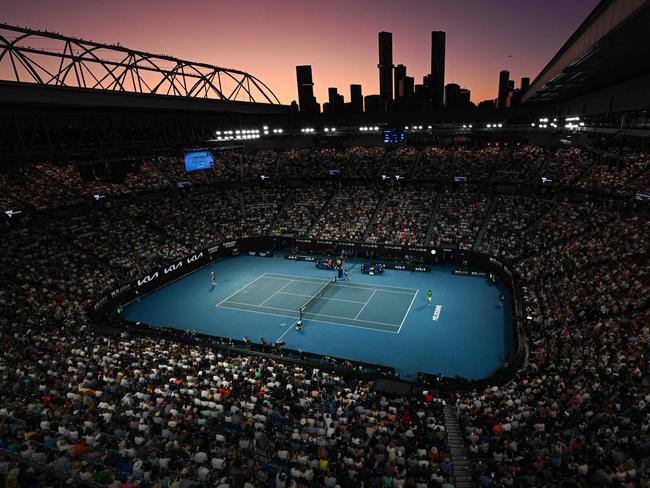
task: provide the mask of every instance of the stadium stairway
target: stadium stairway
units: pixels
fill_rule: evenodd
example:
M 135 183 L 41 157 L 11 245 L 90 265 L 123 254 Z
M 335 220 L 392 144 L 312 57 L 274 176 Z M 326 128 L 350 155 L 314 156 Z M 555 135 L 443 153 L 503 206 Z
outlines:
M 417 154 L 410 171 L 407 176 L 409 182 L 410 181 L 414 179 L 419 168 L 422 163 L 423 157 L 424 159 L 424 154 L 422 149 L 420 149 Z
M 247 211 L 244 196 L 242 191 L 239 191 L 238 194 L 240 209 L 240 210 L 242 217 L 242 221 L 246 223 L 247 215 Z
M 293 192 L 288 192 L 281 206 L 272 222 L 268 228 L 266 233 L 271 233 L 276 227 L 285 213 L 287 208 L 293 199 Z
M 497 200 L 497 196 L 492 196 L 488 209 L 485 215 L 482 223 L 472 247 L 472 250 L 476 252 L 479 248 L 482 240 L 486 232 L 486 230 L 492 214 L 496 205 Z
M 308 231 L 307 235 L 311 236 L 321 217 L 339 191 L 333 189 L 328 196 L 325 202 L 320 209 L 318 213 L 315 217 Z
M 381 197 L 373 213 L 371 218 L 368 223 L 364 232 L 362 240 L 367 241 L 370 231 L 373 227 L 379 216 L 386 202 L 387 198 L 387 194 L 388 193 L 384 192 Z
M 432 209 L 427 230 L 426 237 L 424 241 L 427 244 L 431 242 L 436 216 L 440 203 L 442 197 L 440 193 L 436 192 L 433 192 L 434 204 L 432 207 Z
M 466 453 L 467 452 L 459 426 L 456 407 L 448 404 L 444 408 L 445 425 L 448 439 L 448 446 L 452 462 L 455 481 L 455 488 L 475 488 L 475 484 L 472 477 Z

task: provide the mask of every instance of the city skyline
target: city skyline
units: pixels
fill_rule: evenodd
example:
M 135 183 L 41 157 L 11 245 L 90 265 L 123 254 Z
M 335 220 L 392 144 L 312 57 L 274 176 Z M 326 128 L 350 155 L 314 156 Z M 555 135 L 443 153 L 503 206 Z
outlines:
M 119 1 L 108 4 L 88 4 L 76 0 L 38 1 L 5 5 L 1 21 L 107 43 L 119 43 L 130 48 L 175 56 L 191 60 L 244 70 L 264 80 L 285 105 L 298 100 L 295 77 L 297 65 L 312 65 L 314 93 L 320 104 L 328 100 L 328 88 L 336 86 L 349 102 L 349 85 L 362 84 L 364 96 L 380 93 L 377 66 L 377 32 L 384 31 L 393 33 L 393 63 L 407 65 L 409 75 L 418 80 L 430 72 L 431 31 L 446 31 L 445 84 L 456 83 L 471 90 L 472 102 L 497 98 L 498 72 L 506 68 L 515 81 L 526 75 L 534 78 L 597 4 L 598 0 L 576 0 L 568 5 L 558 0 L 543 2 L 519 2 L 508 0 L 487 3 L 477 0 L 428 2 L 412 0 L 401 3 L 396 14 L 394 2 L 361 0 L 352 4 L 338 0 L 326 3 L 285 1 L 270 5 L 257 0 L 252 0 L 245 5 L 233 5 L 218 1 L 208 5 L 192 0 L 180 4 L 172 1 L 130 3 Z

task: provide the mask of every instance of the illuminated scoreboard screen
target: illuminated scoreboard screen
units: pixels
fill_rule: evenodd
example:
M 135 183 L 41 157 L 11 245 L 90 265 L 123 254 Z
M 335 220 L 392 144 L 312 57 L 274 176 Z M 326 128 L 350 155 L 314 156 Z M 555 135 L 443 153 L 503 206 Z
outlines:
M 210 151 L 206 150 L 196 150 L 192 151 L 186 152 L 184 157 L 186 172 L 190 172 L 195 171 L 214 168 L 214 159 L 213 155 Z
M 389 130 L 384 132 L 384 143 L 390 144 L 393 143 L 405 143 L 405 132 L 402 130 Z

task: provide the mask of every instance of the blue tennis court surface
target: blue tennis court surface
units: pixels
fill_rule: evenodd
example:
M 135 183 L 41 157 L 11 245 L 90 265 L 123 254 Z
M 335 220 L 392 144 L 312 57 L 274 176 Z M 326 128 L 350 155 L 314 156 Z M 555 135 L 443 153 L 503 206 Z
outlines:
M 219 303 L 218 307 L 269 314 L 297 319 L 299 315 L 298 310 L 306 304 L 312 303 L 302 318 L 308 320 L 369 329 L 394 333 L 398 333 L 419 290 L 377 285 L 363 284 L 346 281 L 338 281 L 327 288 L 323 295 L 316 295 L 329 283 L 327 279 L 265 273 L 243 288 Z
M 242 256 L 225 259 L 182 278 L 130 304 L 123 312 L 125 318 L 161 327 L 168 327 L 241 340 L 246 336 L 255 342 L 283 340 L 289 348 L 394 367 L 403 379 L 414 379 L 418 371 L 476 379 L 487 377 L 501 366 L 512 342 L 511 305 L 507 289 L 484 278 L 452 275 L 450 265 L 440 265 L 429 273 L 386 270 L 383 274 L 372 276 L 360 273 L 358 263 L 350 270 L 350 281 L 337 281 L 318 294 L 333 276 L 333 272 L 315 268 L 314 263 L 288 260 L 278 256 L 272 258 Z M 300 308 L 310 302 L 303 316 L 304 329 L 298 330 L 294 327 Z M 216 272 L 218 284 L 212 289 L 210 282 L 210 272 Z M 500 293 L 507 295 L 504 306 L 498 305 L 497 298 Z M 433 300 L 430 307 L 426 302 L 427 290 L 432 290 Z

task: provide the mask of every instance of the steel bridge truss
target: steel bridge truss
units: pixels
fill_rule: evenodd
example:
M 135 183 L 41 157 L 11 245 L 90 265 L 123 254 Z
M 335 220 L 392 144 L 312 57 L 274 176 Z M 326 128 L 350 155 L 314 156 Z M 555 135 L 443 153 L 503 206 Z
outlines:
M 280 104 L 279 100 L 266 84 L 246 72 L 178 59 L 170 56 L 153 54 L 126 48 L 119 45 L 110 45 L 79 39 L 45 31 L 38 31 L 0 23 L 0 79 L 13 82 L 108 91 L 128 92 L 142 94 L 270 104 Z

